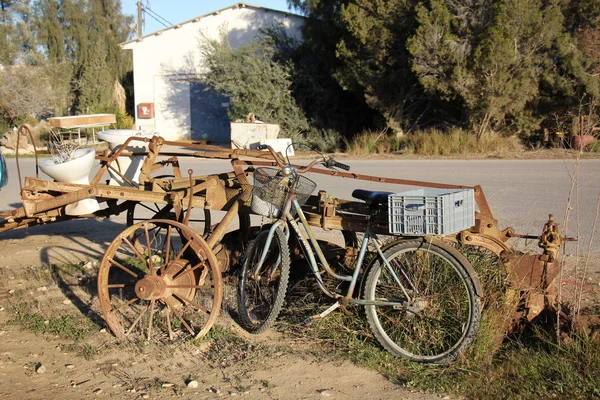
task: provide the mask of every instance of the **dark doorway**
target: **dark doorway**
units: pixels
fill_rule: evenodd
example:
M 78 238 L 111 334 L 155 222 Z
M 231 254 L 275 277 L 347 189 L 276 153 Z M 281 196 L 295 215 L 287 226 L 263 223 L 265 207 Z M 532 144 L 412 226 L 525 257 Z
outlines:
M 199 82 L 190 82 L 191 138 L 195 140 L 209 140 L 215 143 L 230 143 L 230 122 L 227 114 L 227 110 L 229 103 L 229 99 L 208 88 L 203 84 Z

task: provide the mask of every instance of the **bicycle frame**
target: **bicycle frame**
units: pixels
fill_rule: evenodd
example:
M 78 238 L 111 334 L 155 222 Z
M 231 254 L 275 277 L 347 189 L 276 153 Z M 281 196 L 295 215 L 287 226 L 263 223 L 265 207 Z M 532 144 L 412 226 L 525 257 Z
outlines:
M 280 218 L 274 222 L 269 231 L 267 239 L 259 261 L 254 272 L 257 276 L 266 258 L 273 237 L 276 229 L 283 227 L 287 240 L 290 234 L 287 225 L 291 226 L 305 251 L 310 267 L 321 290 L 328 296 L 338 300 L 335 304 L 316 317 L 322 318 L 343 304 L 390 306 L 408 309 L 412 298 L 389 262 L 385 257 L 381 248 L 381 243 L 371 228 L 371 220 L 368 221 L 364 237 L 352 275 L 339 275 L 330 267 L 297 199 L 294 190 L 290 190 L 287 201 Z M 408 300 L 403 302 L 385 301 L 370 301 L 352 298 L 367 251 L 369 243 L 373 244 L 376 249 L 378 256 L 394 278 Z M 349 286 L 346 295 L 332 292 L 325 285 L 318 266 L 317 258 L 327 273 L 332 277 L 338 280 L 349 282 Z M 292 208 L 296 211 L 299 220 L 308 236 L 308 240 L 291 212 Z M 398 266 L 403 276 L 415 291 L 414 287 L 400 266 Z

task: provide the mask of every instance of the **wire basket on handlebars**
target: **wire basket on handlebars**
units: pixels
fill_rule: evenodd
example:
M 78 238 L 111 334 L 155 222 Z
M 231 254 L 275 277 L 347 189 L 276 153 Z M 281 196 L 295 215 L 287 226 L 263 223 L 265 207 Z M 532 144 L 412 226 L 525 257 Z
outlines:
M 271 218 L 280 218 L 286 203 L 290 190 L 295 189 L 296 198 L 300 205 L 304 205 L 316 187 L 316 183 L 309 179 L 301 175 L 293 176 L 283 176 L 279 174 L 280 170 L 275 168 L 257 168 L 254 173 L 254 186 L 252 194 L 251 210 L 257 214 Z M 292 213 L 296 212 L 292 208 Z

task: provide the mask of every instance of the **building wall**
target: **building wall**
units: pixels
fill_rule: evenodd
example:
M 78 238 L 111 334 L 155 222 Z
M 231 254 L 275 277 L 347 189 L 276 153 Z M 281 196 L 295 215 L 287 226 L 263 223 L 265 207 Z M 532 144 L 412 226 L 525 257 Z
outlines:
M 254 7 L 229 8 L 228 9 L 184 23 L 124 44 L 123 49 L 133 49 L 134 87 L 136 110 L 136 126 L 144 131 L 155 132 L 168 139 L 210 139 L 214 141 L 223 141 L 223 133 L 219 133 L 213 138 L 209 133 L 211 129 L 210 125 L 201 127 L 192 125 L 213 123 L 221 127 L 223 123 L 222 119 L 228 103 L 210 93 L 207 97 L 218 101 L 218 107 L 212 107 L 215 114 L 213 118 L 201 119 L 202 111 L 195 110 L 193 119 L 190 107 L 190 99 L 196 99 L 193 103 L 197 106 L 207 99 L 198 99 L 198 93 L 191 96 L 191 90 L 195 93 L 199 89 L 190 80 L 200 75 L 202 67 L 200 44 L 203 38 L 217 39 L 222 29 L 226 29 L 230 44 L 234 48 L 246 43 L 252 39 L 261 27 L 282 23 L 292 35 L 300 36 L 299 29 L 303 21 L 302 17 Z M 139 103 L 154 103 L 155 117 L 150 119 L 140 119 L 136 109 Z

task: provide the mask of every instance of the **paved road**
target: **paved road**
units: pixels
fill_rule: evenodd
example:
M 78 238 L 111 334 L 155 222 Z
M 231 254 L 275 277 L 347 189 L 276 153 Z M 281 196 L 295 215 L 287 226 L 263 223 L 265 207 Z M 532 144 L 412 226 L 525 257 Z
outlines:
M 564 234 L 564 222 L 573 175 L 577 170 L 578 176 L 573 190 L 568 220 L 568 236 L 579 236 L 582 249 L 587 251 L 600 194 L 600 160 L 582 160 L 577 168 L 573 160 L 359 160 L 347 160 L 353 171 L 357 173 L 435 182 L 471 185 L 482 185 L 493 213 L 501 228 L 512 226 L 519 232 L 538 235 L 549 214 L 554 214 Z M 323 176 L 314 174 L 310 177 L 331 194 L 343 198 L 350 198 L 352 190 L 356 188 L 396 191 L 407 190 L 411 187 L 382 184 Z M 10 176 L 9 185 L 0 191 L 0 210 L 7 210 L 21 205 L 15 159 L 7 159 Z M 182 170 L 193 169 L 196 175 L 231 170 L 227 161 L 202 160 L 183 160 Z M 34 176 L 34 159 L 21 159 L 23 175 Z M 593 253 L 600 254 L 600 222 L 591 246 Z

